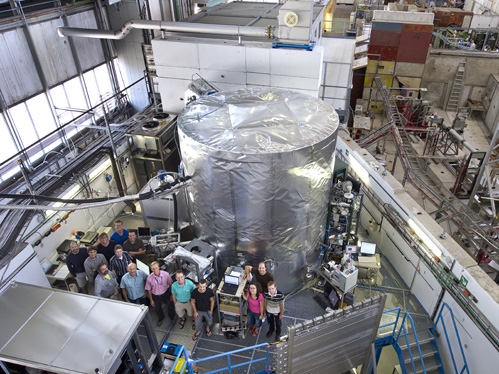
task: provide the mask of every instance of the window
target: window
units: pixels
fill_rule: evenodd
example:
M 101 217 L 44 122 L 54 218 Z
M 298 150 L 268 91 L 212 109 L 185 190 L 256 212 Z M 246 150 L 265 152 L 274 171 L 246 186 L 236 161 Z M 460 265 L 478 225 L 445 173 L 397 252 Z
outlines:
M 40 139 L 56 129 L 56 124 L 49 106 L 49 103 L 45 94 L 40 94 L 26 102 L 33 123 L 34 123 L 37 134 Z
M 25 102 L 24 102 L 13 107 L 9 110 L 13 121 L 20 135 L 23 146 L 24 148 L 34 143 L 39 139 L 34 128 Z
M 90 101 L 92 107 L 94 106 L 100 102 L 100 95 L 99 88 L 96 81 L 95 76 L 94 70 L 91 70 L 84 74 L 84 78 L 85 86 L 86 86 Z
M 49 94 L 54 106 L 54 111 L 57 116 L 57 122 L 54 118 L 49 101 L 45 93 L 40 94 L 9 109 L 10 115 L 24 148 L 28 147 L 58 128 L 56 123 L 65 124 L 82 115 L 81 110 L 89 109 L 86 97 L 86 92 L 91 106 L 97 105 L 103 100 L 113 95 L 112 83 L 105 63 L 83 74 L 83 82 L 77 77 L 51 88 Z M 2 147 L 0 147 L 0 163 L 4 161 L 19 151 L 9 132 L 4 116 L 0 116 L 0 136 L 2 136 Z M 62 143 L 59 134 L 55 134 L 29 150 L 28 151 L 29 157 L 32 162 L 41 158 Z M 77 121 L 74 126 L 70 125 L 65 129 L 66 137 L 71 138 L 84 128 L 82 125 L 92 123 L 91 115 Z M 17 164 L 7 165 L 0 172 L 0 179 L 5 180 L 20 170 Z M 117 100 L 109 100 L 106 104 L 107 111 L 114 108 Z M 95 109 L 95 120 L 103 115 L 101 107 Z M 112 61 L 117 68 L 117 58 Z M 78 111 L 67 110 L 76 108 Z
M 11 136 L 4 119 L 3 116 L 0 116 L 0 135 L 2 139 L 2 145 L 0 148 L 0 163 L 6 160 L 18 152 L 17 148 Z
M 83 110 L 88 109 L 83 90 L 79 76 L 64 83 L 64 87 L 69 101 L 69 107 L 71 108 Z M 76 117 L 81 113 L 77 112 L 73 112 L 73 117 Z
M 58 116 L 60 124 L 63 124 L 68 122 L 73 119 L 73 113 L 65 110 L 61 108 L 68 108 L 70 105 L 63 85 L 59 85 L 49 90 L 50 94 Z

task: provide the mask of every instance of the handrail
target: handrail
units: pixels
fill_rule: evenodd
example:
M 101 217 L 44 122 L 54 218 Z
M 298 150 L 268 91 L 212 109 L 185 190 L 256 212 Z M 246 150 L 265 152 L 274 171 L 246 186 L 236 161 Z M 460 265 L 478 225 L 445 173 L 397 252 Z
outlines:
M 185 369 L 185 365 L 187 365 L 188 373 L 190 374 L 194 374 L 193 365 L 202 362 L 214 359 L 223 357 L 227 357 L 228 366 L 223 368 L 211 371 L 204 374 L 211 374 L 220 372 L 226 370 L 228 370 L 230 374 L 232 373 L 232 368 L 236 368 L 258 362 L 265 361 L 267 362 L 266 366 L 266 370 L 270 368 L 269 361 L 269 351 L 268 349 L 270 345 L 267 343 L 263 343 L 258 345 L 243 348 L 225 353 L 220 354 L 192 361 L 187 360 L 183 367 L 181 373 Z M 263 347 L 267 347 L 266 357 L 258 359 L 251 360 L 246 362 L 234 365 L 231 365 L 230 360 L 230 355 L 242 352 L 249 350 L 252 350 Z
M 387 310 L 384 311 L 382 315 L 387 314 L 393 311 L 397 311 L 397 316 L 394 322 L 392 322 L 382 325 L 379 326 L 379 328 L 387 327 L 393 324 L 394 326 L 392 333 L 392 338 L 395 334 L 395 332 L 397 325 L 401 310 L 401 307 L 396 307 L 398 308 L 394 308 Z
M 442 313 L 445 307 L 447 307 L 450 313 L 456 335 L 459 345 L 462 357 L 464 362 L 462 370 L 459 373 L 462 374 L 466 370 L 467 373 L 470 374 L 465 356 L 459 334 L 453 314 L 452 310 L 449 305 L 445 302 L 443 302 L 442 308 L 441 308 L 436 321 L 432 330 L 431 329 L 431 333 L 434 334 L 437 324 L 441 320 L 444 331 L 447 343 L 450 353 L 455 372 L 458 373 L 458 371 L 456 365 L 452 348 L 449 339 L 445 323 L 442 317 Z
M 186 354 L 185 346 L 182 345 L 180 349 L 180 351 L 176 357 L 172 367 L 172 373 L 173 371 L 173 370 L 176 366 L 178 362 L 178 361 L 184 353 L 185 357 L 185 361 L 180 372 L 181 373 L 183 373 L 188 362 L 188 358 Z
M 416 331 L 413 320 L 409 313 L 407 312 L 406 312 L 402 321 L 401 327 L 398 334 L 396 340 L 395 338 L 394 343 L 398 344 L 398 340 L 403 329 L 404 333 L 404 336 L 407 344 L 408 350 L 411 360 L 412 366 L 415 374 L 416 370 L 414 361 L 408 338 L 407 332 L 405 326 L 405 321 L 406 317 L 408 317 L 410 321 L 412 326 L 412 330 L 415 338 L 416 345 L 418 349 L 419 354 L 421 363 L 423 369 L 423 373 L 426 374 L 426 371 L 421 350 L 420 347 Z

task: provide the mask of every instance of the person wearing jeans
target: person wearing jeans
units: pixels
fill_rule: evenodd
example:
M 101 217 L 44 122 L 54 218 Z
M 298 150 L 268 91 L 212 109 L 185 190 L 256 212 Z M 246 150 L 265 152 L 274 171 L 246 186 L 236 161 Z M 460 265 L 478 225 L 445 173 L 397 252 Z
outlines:
M 203 319 L 206 319 L 206 333 L 208 338 L 212 335 L 211 327 L 213 324 L 213 318 L 214 300 L 215 296 L 213 290 L 207 287 L 207 283 L 205 279 L 201 279 L 198 284 L 198 288 L 192 291 L 190 300 L 193 311 L 193 316 L 195 320 L 195 333 L 192 338 L 193 340 L 197 340 L 201 333 L 203 328 Z
M 249 332 L 253 336 L 257 336 L 263 320 L 265 315 L 264 299 L 260 284 L 255 281 L 249 285 L 249 288 L 247 294 L 243 294 L 243 298 L 248 301 L 247 320 L 247 326 L 250 327 Z
M 269 330 L 266 335 L 268 339 L 272 334 L 276 330 L 276 340 L 279 340 L 281 332 L 281 324 L 283 316 L 284 306 L 284 295 L 277 289 L 276 282 L 272 281 L 268 283 L 268 291 L 264 293 L 265 302 L 265 306 L 269 322 Z

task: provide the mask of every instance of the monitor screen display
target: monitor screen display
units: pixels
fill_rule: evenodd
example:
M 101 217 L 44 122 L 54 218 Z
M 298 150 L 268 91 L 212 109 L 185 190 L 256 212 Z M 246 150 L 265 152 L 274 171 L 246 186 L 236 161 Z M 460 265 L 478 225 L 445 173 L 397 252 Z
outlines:
M 357 246 L 355 245 L 347 245 L 345 250 L 347 254 L 352 253 L 357 253 Z
M 150 274 L 150 270 L 148 265 L 138 259 L 136 261 L 137 269 L 140 270 L 144 271 L 145 273 L 149 275 Z
M 374 255 L 376 250 L 376 245 L 375 243 L 363 242 L 361 243 L 360 252 L 361 254 L 370 255 Z
M 230 284 L 238 285 L 239 283 L 239 277 L 235 276 L 227 275 L 225 275 L 224 280 L 225 283 Z
M 147 237 L 151 236 L 151 231 L 149 227 L 138 227 L 138 236 L 141 237 Z
M 335 309 L 338 303 L 339 299 L 337 294 L 335 290 L 333 288 L 329 294 L 328 298 L 331 304 L 331 306 L 334 310 Z

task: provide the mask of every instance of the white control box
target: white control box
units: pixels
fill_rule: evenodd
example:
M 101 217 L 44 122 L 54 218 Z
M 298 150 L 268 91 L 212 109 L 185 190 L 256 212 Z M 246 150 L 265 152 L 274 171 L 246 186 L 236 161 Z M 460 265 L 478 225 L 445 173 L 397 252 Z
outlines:
M 339 288 L 341 292 L 346 292 L 353 288 L 357 284 L 358 276 L 358 269 L 353 267 L 350 269 L 345 269 L 341 272 L 339 268 L 332 269 L 330 273 L 331 281 L 333 285 Z

